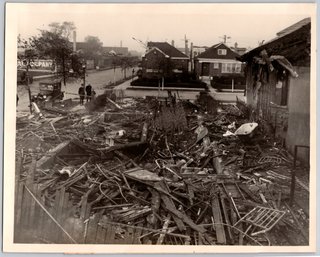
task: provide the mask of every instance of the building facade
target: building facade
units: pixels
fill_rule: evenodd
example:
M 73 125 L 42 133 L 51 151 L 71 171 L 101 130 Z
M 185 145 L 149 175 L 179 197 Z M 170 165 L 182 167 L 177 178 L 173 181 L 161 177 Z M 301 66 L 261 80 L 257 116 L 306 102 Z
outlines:
M 244 64 L 236 59 L 240 56 L 230 48 L 224 43 L 220 43 L 215 45 L 214 45 L 198 55 L 194 60 L 195 73 L 204 81 L 211 84 L 212 87 L 218 90 L 244 90 L 245 86 L 244 75 Z
M 189 57 L 181 52 L 173 46 L 165 42 L 148 42 L 148 48 L 144 56 L 142 56 L 142 78 L 153 79 L 158 79 L 162 77 L 169 79 L 173 79 L 181 77 L 188 72 L 188 67 Z

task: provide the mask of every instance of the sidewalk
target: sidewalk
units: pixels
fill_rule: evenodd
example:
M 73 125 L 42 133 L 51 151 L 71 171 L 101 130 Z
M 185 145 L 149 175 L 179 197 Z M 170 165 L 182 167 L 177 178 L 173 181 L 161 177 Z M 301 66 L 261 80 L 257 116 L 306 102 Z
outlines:
M 238 99 L 242 101 L 246 102 L 246 97 L 244 96 L 244 92 L 238 92 L 240 91 L 234 92 L 219 92 L 210 85 L 210 83 L 207 83 L 208 88 L 210 92 L 210 95 L 216 100 L 223 103 L 236 103 Z

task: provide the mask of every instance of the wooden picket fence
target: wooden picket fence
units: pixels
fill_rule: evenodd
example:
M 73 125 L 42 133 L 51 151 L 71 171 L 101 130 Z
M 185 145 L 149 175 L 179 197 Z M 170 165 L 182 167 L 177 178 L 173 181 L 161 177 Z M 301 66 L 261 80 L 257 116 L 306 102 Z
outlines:
M 40 195 L 40 187 L 36 184 L 29 184 L 23 182 L 19 184 L 17 192 L 15 215 L 14 240 L 15 243 L 44 243 L 67 244 L 139 244 L 139 239 L 142 230 L 133 228 L 121 228 L 116 225 L 112 225 L 100 224 L 104 210 L 100 210 L 89 218 L 91 207 L 87 202 L 84 196 L 81 207 L 80 216 L 75 214 L 76 206 L 71 202 L 69 193 L 65 192 L 64 188 L 56 192 L 54 199 L 54 204 L 51 206 L 46 206 L 46 197 Z
M 36 161 L 34 158 L 31 164 L 26 178 L 22 179 L 20 178 L 21 161 L 18 157 L 16 171 L 14 229 L 14 243 L 43 243 L 66 244 L 139 244 L 139 237 L 141 236 L 142 230 L 134 228 L 122 228 L 114 224 L 107 224 L 103 222 L 103 215 L 106 210 L 103 208 L 92 213 L 91 210 L 91 204 L 88 203 L 86 194 L 83 196 L 81 202 L 78 206 L 74 205 L 70 194 L 66 192 L 64 187 L 56 191 L 54 195 L 45 195 L 41 190 L 41 185 L 34 182 L 34 173 L 36 165 Z

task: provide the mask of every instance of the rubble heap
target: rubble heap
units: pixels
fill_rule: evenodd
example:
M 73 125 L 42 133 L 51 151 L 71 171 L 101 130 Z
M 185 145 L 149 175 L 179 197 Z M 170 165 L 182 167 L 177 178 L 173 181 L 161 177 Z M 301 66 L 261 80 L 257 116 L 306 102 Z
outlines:
M 143 244 L 204 245 L 295 245 L 308 244 L 308 212 L 296 203 L 292 208 L 287 204 L 290 196 L 290 187 L 293 158 L 286 150 L 274 142 L 271 135 L 266 132 L 263 122 L 250 120 L 247 109 L 240 105 L 215 105 L 215 112 L 208 112 L 204 106 L 171 98 L 161 100 L 153 98 L 133 100 L 133 99 L 112 100 L 107 97 L 102 111 L 89 113 L 55 110 L 43 111 L 43 116 L 30 118 L 28 115 L 17 117 L 17 139 L 16 144 L 18 175 L 19 182 L 25 180 L 34 164 L 34 183 L 38 185 L 39 191 L 47 206 L 52 206 L 58 191 L 62 189 L 69 194 L 72 204 L 70 213 L 76 218 L 82 215 L 93 221 L 98 214 L 100 227 L 116 226 L 115 237 L 124 238 L 128 229 L 140 230 L 140 235 L 135 242 Z M 308 189 L 307 182 L 297 179 L 296 194 L 308 197 Z M 87 209 L 83 214 L 84 203 Z

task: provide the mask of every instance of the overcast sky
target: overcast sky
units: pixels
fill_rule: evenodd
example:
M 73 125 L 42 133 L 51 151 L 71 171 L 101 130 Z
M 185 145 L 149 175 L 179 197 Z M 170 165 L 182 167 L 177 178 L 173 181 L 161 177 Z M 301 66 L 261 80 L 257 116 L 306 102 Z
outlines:
M 275 37 L 277 32 L 304 18 L 311 16 L 313 8 L 312 4 L 215 4 L 22 4 L 16 5 L 18 24 L 18 32 L 23 38 L 38 34 L 37 29 L 47 29 L 49 23 L 54 22 L 73 21 L 77 29 L 77 41 L 83 41 L 87 35 L 96 36 L 103 42 L 104 46 L 120 46 L 120 42 L 131 50 L 144 51 L 140 44 L 131 38 L 134 37 L 143 41 L 166 41 L 170 43 L 174 39 L 176 47 L 184 47 L 184 34 L 194 45 L 203 46 L 210 46 L 221 41 L 223 34 L 231 37 L 228 41 L 230 46 L 237 42 L 239 47 L 256 47 L 259 41 L 267 41 Z

